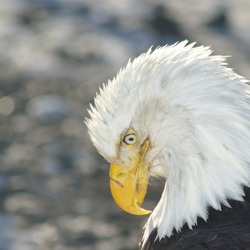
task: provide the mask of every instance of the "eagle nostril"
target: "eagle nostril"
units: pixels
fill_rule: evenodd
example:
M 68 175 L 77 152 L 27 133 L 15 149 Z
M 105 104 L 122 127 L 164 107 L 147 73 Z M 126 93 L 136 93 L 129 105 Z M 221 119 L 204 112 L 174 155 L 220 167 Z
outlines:
M 125 173 L 120 173 L 115 176 L 119 179 L 122 178 L 126 178 L 127 176 L 127 174 Z

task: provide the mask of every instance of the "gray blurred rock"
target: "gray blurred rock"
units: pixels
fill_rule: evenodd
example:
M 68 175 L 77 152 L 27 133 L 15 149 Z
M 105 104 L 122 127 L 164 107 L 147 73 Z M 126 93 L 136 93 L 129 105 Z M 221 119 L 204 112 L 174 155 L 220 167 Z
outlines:
M 10 212 L 16 213 L 20 213 L 26 215 L 39 216 L 44 213 L 44 208 L 41 202 L 36 195 L 26 193 L 22 192 L 24 193 L 18 193 L 8 197 L 5 201 L 4 205 L 6 210 Z
M 12 217 L 6 214 L 2 214 L 1 212 L 0 217 L 0 249 L 3 250 L 9 250 L 11 246 L 11 228 L 13 224 L 13 222 Z
M 28 103 L 27 108 L 29 114 L 34 118 L 44 122 L 50 123 L 57 122 L 61 121 L 67 117 L 69 113 L 67 104 L 66 103 L 63 97 L 55 95 L 45 95 L 43 96 L 39 96 L 35 98 L 34 98 Z

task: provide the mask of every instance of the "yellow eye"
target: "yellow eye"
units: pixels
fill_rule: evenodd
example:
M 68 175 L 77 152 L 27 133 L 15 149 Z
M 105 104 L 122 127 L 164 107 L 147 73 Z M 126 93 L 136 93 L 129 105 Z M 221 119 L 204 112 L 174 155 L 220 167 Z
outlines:
M 135 133 L 130 133 L 126 135 L 123 140 L 125 144 L 126 143 L 128 145 L 132 145 L 136 143 L 137 141 L 137 137 Z

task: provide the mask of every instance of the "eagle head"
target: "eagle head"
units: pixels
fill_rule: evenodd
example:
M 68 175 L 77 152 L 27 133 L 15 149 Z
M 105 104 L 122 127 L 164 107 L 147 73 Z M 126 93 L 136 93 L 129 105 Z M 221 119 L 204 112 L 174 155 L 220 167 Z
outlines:
M 147 191 L 148 181 L 151 176 L 160 176 L 165 178 L 165 186 L 160 200 L 147 221 L 144 232 L 144 242 L 153 230 L 157 228 L 158 238 L 170 237 L 174 229 L 179 232 L 185 223 L 191 228 L 197 223 L 197 217 L 207 220 L 209 207 L 219 210 L 222 204 L 228 205 L 227 199 L 242 200 L 244 195 L 243 188 L 250 185 L 249 149 L 250 145 L 250 109 L 249 86 L 244 78 L 238 75 L 228 68 L 224 57 L 211 55 L 211 49 L 201 46 L 197 47 L 185 41 L 169 46 L 160 47 L 152 51 L 151 49 L 128 63 L 126 67 L 120 70 L 116 77 L 101 88 L 89 110 L 90 117 L 86 121 L 90 137 L 94 145 L 102 156 L 111 163 L 110 172 L 110 185 L 112 194 L 117 204 L 125 211 L 137 215 L 143 215 L 151 212 L 141 207 Z

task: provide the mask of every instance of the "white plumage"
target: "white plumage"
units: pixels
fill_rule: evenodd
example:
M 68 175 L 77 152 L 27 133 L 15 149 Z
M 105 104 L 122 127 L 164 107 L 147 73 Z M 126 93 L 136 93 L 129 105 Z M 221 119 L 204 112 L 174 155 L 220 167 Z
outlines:
M 144 241 L 148 238 L 153 229 L 157 228 L 159 239 L 166 236 L 170 237 L 174 228 L 179 232 L 186 222 L 190 229 L 196 224 L 198 216 L 207 219 L 209 206 L 219 210 L 222 204 L 227 205 L 227 199 L 244 200 L 243 186 L 250 187 L 250 98 L 248 94 L 250 88 L 246 80 L 228 68 L 224 57 L 211 55 L 211 50 L 207 47 L 197 47 L 184 41 L 170 46 L 159 47 L 155 51 L 150 50 L 126 65 L 113 80 L 104 85 L 95 99 L 95 107 L 91 106 L 90 117 L 86 122 L 90 136 L 96 148 L 109 162 L 129 166 L 131 158 L 138 152 L 138 147 L 133 151 L 118 147 L 123 134 L 131 127 L 138 133 L 139 145 L 148 137 L 150 141 L 151 147 L 144 160 L 150 164 L 149 175 L 159 175 L 166 178 L 165 186 L 160 201 L 150 216 L 145 226 Z

